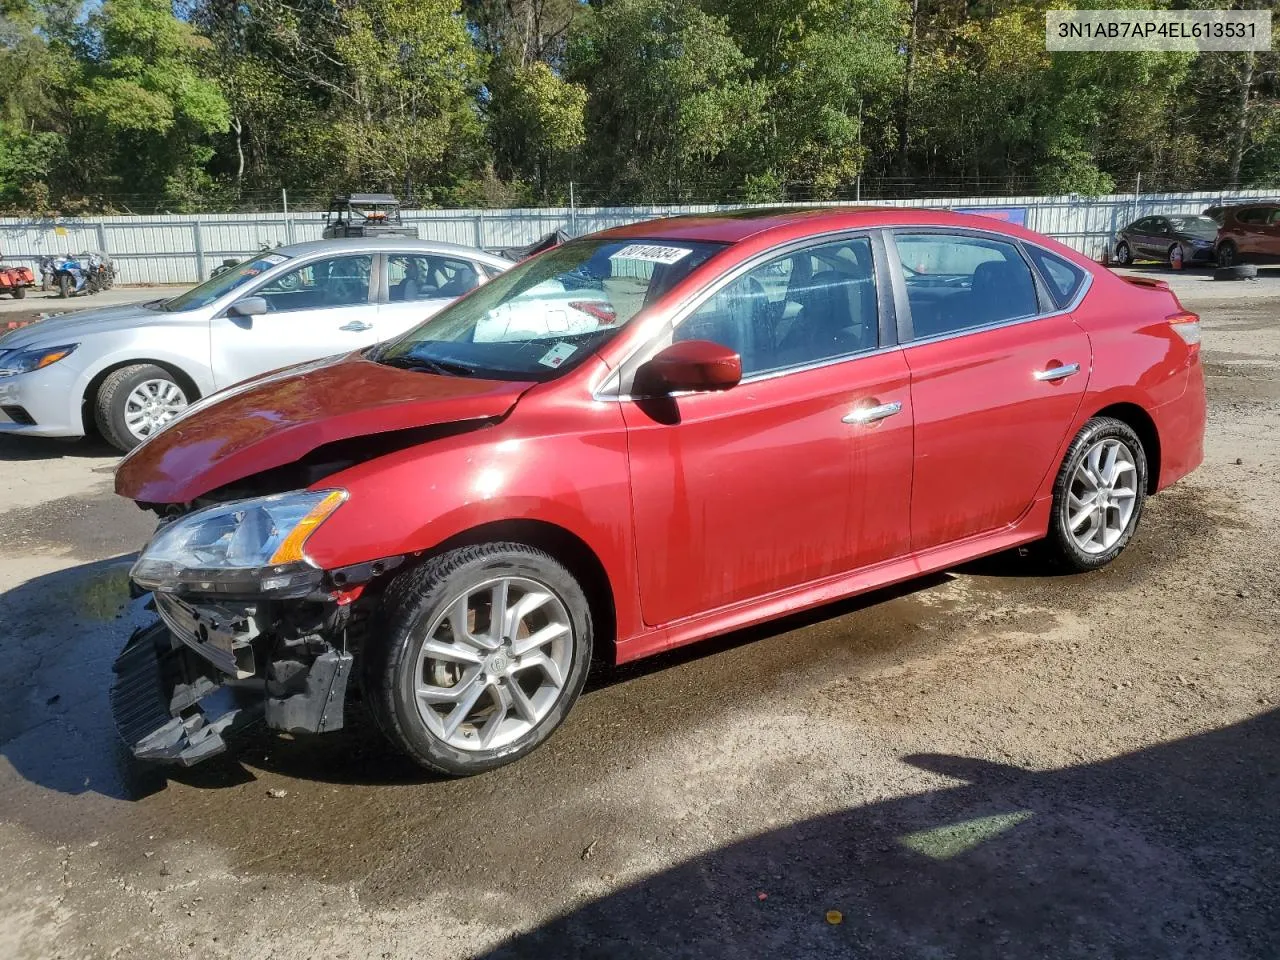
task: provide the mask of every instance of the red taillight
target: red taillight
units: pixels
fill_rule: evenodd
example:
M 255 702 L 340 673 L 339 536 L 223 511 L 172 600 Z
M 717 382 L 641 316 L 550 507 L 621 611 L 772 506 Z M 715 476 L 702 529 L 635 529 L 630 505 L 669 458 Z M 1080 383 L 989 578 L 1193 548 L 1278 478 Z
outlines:
M 617 322 L 616 312 L 610 303 L 595 301 L 573 301 L 568 304 L 571 308 L 592 316 L 600 321 L 602 325 L 610 326 Z
M 1167 316 L 1167 321 L 1176 333 L 1194 350 L 1198 350 L 1201 340 L 1201 332 L 1200 317 L 1196 314 L 1189 312 L 1181 312 Z

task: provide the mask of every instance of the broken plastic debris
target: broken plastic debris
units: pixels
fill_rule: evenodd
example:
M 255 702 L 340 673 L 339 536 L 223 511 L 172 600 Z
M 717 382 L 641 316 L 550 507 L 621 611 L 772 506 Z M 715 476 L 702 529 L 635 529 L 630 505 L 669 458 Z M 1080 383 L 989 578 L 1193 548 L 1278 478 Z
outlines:
M 276 788 L 272 788 L 267 791 L 268 797 L 276 799 L 287 797 L 288 790 Z

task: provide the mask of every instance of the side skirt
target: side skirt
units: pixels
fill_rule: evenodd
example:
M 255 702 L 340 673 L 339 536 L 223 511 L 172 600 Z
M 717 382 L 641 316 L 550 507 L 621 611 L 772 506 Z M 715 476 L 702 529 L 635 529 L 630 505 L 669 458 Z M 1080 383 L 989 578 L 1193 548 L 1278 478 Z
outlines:
M 617 644 L 617 662 L 621 664 L 690 643 L 720 635 L 950 568 L 975 559 L 1018 547 L 1043 538 L 1047 530 L 1052 503 L 1051 496 L 1037 501 L 1017 523 L 999 530 L 786 590 L 679 621 Z

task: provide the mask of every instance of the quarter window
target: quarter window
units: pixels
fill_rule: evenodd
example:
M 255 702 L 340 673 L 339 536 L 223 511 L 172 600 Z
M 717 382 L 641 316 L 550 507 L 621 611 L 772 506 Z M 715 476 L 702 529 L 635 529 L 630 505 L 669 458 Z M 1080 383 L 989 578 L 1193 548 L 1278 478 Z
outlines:
M 1057 307 L 1064 308 L 1072 301 L 1085 279 L 1086 274 L 1084 270 L 1070 261 L 1037 247 L 1028 245 L 1027 249 L 1030 257 L 1034 261 L 1047 285 Z
M 334 257 L 312 261 L 280 276 L 258 289 L 255 294 L 267 300 L 269 310 L 274 312 L 330 308 L 368 303 L 369 282 L 372 262 L 372 255 Z
M 740 354 L 744 378 L 845 356 L 872 349 L 878 345 L 878 311 L 870 240 L 861 236 L 809 248 L 760 265 L 726 285 L 681 322 L 674 335 L 674 340 L 709 340 L 731 348 Z
M 904 274 L 915 339 L 931 338 L 1037 314 L 1039 309 L 1035 283 L 1029 267 L 1014 244 L 992 239 L 952 234 L 897 234 L 895 240 Z
M 481 278 L 474 264 L 469 261 L 439 256 L 438 255 L 392 255 L 388 259 L 389 300 L 395 302 L 440 299 L 453 299 L 471 291 L 480 284 Z

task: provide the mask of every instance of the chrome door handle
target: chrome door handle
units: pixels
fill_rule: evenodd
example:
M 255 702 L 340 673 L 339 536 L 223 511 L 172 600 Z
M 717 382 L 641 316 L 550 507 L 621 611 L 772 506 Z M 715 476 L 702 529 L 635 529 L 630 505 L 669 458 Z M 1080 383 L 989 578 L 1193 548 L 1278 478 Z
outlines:
M 340 330 L 354 332 L 361 332 L 366 331 L 372 328 L 372 324 L 357 320 L 348 323 L 339 327 Z
M 1058 381 L 1077 374 L 1080 370 L 1080 363 L 1072 363 L 1064 365 L 1034 372 L 1034 378 L 1038 381 Z
M 843 422 L 847 424 L 864 424 L 873 423 L 899 413 L 903 405 L 899 400 L 875 406 L 858 408 L 842 418 Z

